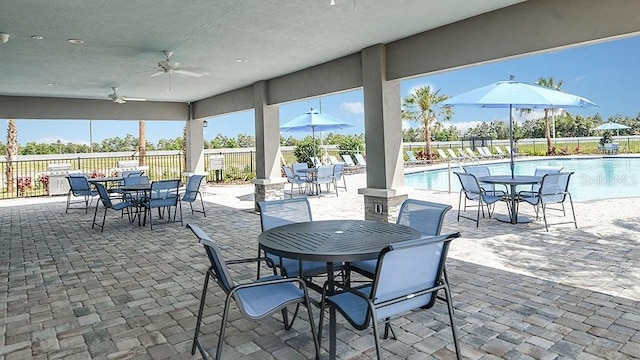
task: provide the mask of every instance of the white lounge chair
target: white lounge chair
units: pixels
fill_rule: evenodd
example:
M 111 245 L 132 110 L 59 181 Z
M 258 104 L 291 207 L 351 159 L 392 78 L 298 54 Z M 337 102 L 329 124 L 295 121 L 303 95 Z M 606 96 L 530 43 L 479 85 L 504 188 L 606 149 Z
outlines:
M 409 150 L 404 152 L 406 153 L 409 159 L 408 163 L 419 164 L 425 164 L 430 162 L 429 160 L 417 159 L 413 151 Z
M 499 155 L 493 154 L 489 148 L 487 147 L 482 147 L 478 148 L 481 149 L 484 153 L 485 156 L 493 158 L 502 157 Z
M 358 163 L 358 165 L 365 166 L 366 166 L 366 161 L 363 156 L 362 154 L 354 154 L 355 157 Z
M 494 150 L 495 149 L 497 154 L 499 154 L 497 155 L 501 157 L 505 157 L 507 156 L 502 150 L 499 146 L 494 146 Z
M 347 166 L 355 166 L 355 162 L 354 164 L 353 160 L 349 154 L 344 154 L 340 156 L 342 157 L 344 161 Z
M 461 162 L 465 160 L 466 160 L 466 158 L 461 156 L 458 154 L 452 149 L 446 149 L 449 156 L 452 160 L 455 160 Z
M 475 154 L 471 148 L 464 148 L 464 154 L 468 156 L 471 159 L 475 161 L 479 161 L 479 156 Z
M 334 165 L 341 164 L 345 164 L 345 162 L 341 162 L 333 155 L 329 155 L 328 157 L 330 162 Z
M 516 149 L 512 150 L 510 146 L 505 146 L 505 148 L 507 152 L 507 154 L 508 154 L 512 152 L 513 152 L 514 157 L 522 155 L 523 154 L 518 153 Z

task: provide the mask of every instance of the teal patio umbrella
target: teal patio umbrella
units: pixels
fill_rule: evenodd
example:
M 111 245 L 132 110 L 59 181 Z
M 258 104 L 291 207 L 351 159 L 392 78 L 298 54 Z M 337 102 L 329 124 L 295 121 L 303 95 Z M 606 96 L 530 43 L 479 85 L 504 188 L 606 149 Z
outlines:
M 280 129 L 286 132 L 307 132 L 311 130 L 314 143 L 314 156 L 317 157 L 315 150 L 315 131 L 332 131 L 355 126 L 327 115 L 322 114 L 316 110 L 312 109 L 311 110 L 300 115 L 288 122 L 280 126 Z
M 585 98 L 538 85 L 514 81 L 513 78 L 508 81 L 501 81 L 479 88 L 475 89 L 453 97 L 444 102 L 445 106 L 469 106 L 487 108 L 509 108 L 509 114 L 510 142 L 511 149 L 514 149 L 512 108 L 539 109 L 566 108 L 576 108 L 597 107 L 596 104 Z M 514 161 L 513 152 L 510 152 L 510 158 L 511 176 L 514 177 Z
M 597 127 L 591 129 L 592 131 L 605 130 L 616 130 L 618 135 L 619 135 L 619 130 L 621 130 L 630 129 L 631 127 L 613 122 L 609 122 L 601 125 Z

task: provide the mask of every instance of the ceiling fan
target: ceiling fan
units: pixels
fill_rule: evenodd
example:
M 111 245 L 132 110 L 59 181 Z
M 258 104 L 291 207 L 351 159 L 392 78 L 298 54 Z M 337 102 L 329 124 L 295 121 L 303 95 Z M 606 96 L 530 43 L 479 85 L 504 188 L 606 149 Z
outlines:
M 126 103 L 128 101 L 146 101 L 146 99 L 142 98 L 138 98 L 126 97 L 121 95 L 117 93 L 117 87 L 111 87 L 114 93 L 108 94 L 108 98 L 113 102 L 115 103 L 122 104 Z
M 199 73 L 185 70 L 181 69 L 179 63 L 171 60 L 171 57 L 174 53 L 170 51 L 163 51 L 166 59 L 158 62 L 158 66 L 159 70 L 155 73 L 150 76 L 154 77 L 159 76 L 165 74 L 178 74 L 195 77 L 200 77 L 204 75 L 209 75 L 206 73 Z

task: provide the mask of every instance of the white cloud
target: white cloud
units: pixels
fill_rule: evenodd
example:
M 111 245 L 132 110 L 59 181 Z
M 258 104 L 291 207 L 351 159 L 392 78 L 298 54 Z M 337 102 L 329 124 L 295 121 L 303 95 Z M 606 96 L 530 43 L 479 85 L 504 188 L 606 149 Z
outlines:
M 361 102 L 345 102 L 340 105 L 340 109 L 354 114 L 364 114 L 364 104 Z
M 464 134 L 468 129 L 478 126 L 478 125 L 483 123 L 483 121 L 468 121 L 464 122 L 448 122 L 443 124 L 444 128 L 448 128 L 452 125 L 456 127 L 460 132 Z
M 423 87 L 429 86 L 433 91 L 438 90 L 434 85 L 425 82 L 425 83 L 418 84 L 409 89 L 406 95 L 408 95 L 412 93 L 417 89 Z

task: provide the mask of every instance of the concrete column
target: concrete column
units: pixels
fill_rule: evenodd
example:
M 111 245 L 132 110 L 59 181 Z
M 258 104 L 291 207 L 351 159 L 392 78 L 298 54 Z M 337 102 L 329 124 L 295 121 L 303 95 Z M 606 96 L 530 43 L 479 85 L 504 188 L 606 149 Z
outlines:
M 284 194 L 284 184 L 287 180 L 281 176 L 280 165 L 280 147 L 279 110 L 278 106 L 267 106 L 267 85 L 265 80 L 254 84 L 255 131 L 256 145 L 256 177 L 253 181 L 255 188 L 254 194 L 255 210 L 259 211 L 257 202 L 265 200 L 282 198 Z
M 404 188 L 404 163 L 402 153 L 402 129 L 400 81 L 387 81 L 386 72 L 386 49 L 384 45 L 376 45 L 362 50 L 362 73 L 364 93 L 365 123 L 365 137 L 367 161 L 367 188 L 358 189 L 359 194 L 364 194 L 365 212 L 365 220 L 392 221 L 397 207 L 407 196 Z
M 203 119 L 191 119 L 186 122 L 186 173 L 204 173 L 205 169 L 204 164 L 204 149 L 203 126 Z

